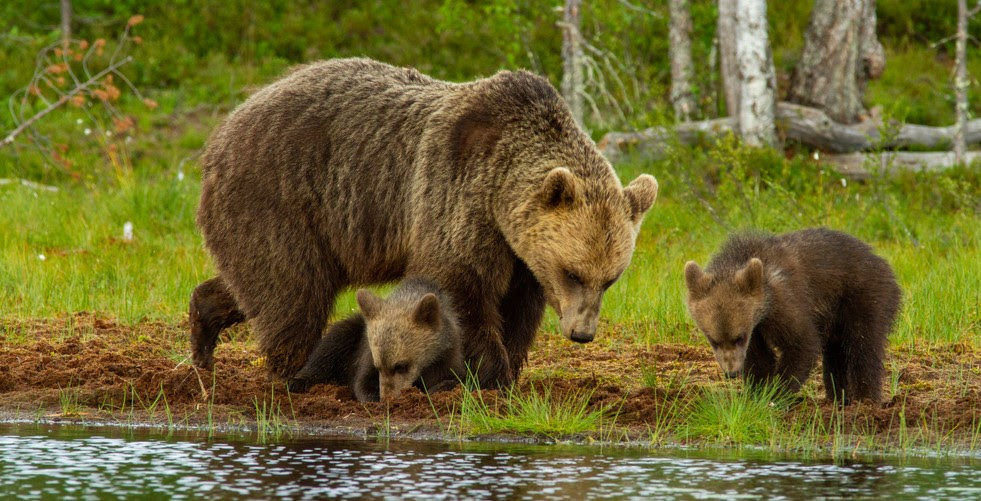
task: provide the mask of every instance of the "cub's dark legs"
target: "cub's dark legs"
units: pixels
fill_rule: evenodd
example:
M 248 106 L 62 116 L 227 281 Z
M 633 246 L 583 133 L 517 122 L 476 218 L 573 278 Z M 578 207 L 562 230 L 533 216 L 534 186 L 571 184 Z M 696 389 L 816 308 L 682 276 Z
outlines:
M 744 378 L 751 384 L 765 383 L 775 375 L 776 359 L 774 352 L 767 344 L 762 335 L 756 333 L 750 337 L 749 346 L 747 350 L 744 372 Z
M 793 395 L 799 392 L 802 386 L 815 366 L 821 350 L 820 338 L 812 326 L 794 326 L 801 335 L 791 338 L 793 342 L 780 346 L 781 354 L 775 370 L 780 379 L 785 390 Z
M 853 324 L 848 328 L 845 351 L 847 355 L 848 364 L 846 377 L 847 381 L 845 401 L 864 400 L 879 402 L 881 398 L 881 388 L 884 370 L 883 363 L 885 355 L 885 343 L 888 326 L 885 332 L 876 332 L 881 329 L 881 325 L 871 325 L 867 322 L 853 320 Z
M 357 400 L 363 402 L 380 400 L 380 378 L 378 370 L 374 366 L 373 360 L 370 349 L 362 349 L 360 353 L 352 386 L 352 390 Z
M 543 316 L 545 305 L 545 298 L 543 289 L 522 260 L 516 258 L 514 268 L 508 290 L 500 304 L 502 323 L 503 342 L 507 351 L 512 379 L 516 381 L 527 358 L 527 355 Z
M 354 378 L 357 364 L 361 361 L 361 351 L 364 347 L 365 319 L 361 314 L 356 314 L 333 324 L 308 357 L 305 365 L 289 382 L 291 391 L 302 392 L 314 384 L 327 383 L 342 385 L 350 385 Z
M 192 294 L 189 309 L 189 320 L 191 332 L 191 340 L 192 358 L 194 365 L 200 368 L 211 369 L 214 363 L 213 354 L 220 333 L 223 329 L 245 320 L 245 315 L 240 310 L 220 276 L 206 281 L 197 286 Z
M 841 326 L 840 343 L 845 354 L 842 358 L 846 361 L 845 372 L 844 401 L 868 400 L 876 403 L 881 401 L 881 390 L 884 372 L 884 362 L 888 334 L 891 330 L 899 309 L 901 292 L 885 262 L 874 281 L 867 285 L 865 289 L 854 292 L 842 300 L 839 319 Z
M 827 399 L 844 404 L 850 396 L 848 370 L 849 362 L 846 350 L 840 338 L 841 334 L 832 335 L 832 339 L 825 345 L 822 362 L 823 368 L 823 380 Z

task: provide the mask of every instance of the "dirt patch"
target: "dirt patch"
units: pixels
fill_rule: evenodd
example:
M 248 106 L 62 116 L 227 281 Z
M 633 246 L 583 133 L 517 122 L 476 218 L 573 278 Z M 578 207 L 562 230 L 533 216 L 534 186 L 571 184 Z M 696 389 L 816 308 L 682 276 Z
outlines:
M 461 388 L 428 396 L 412 389 L 386 408 L 383 404 L 357 402 L 348 388 L 320 385 L 303 394 L 288 394 L 281 383 L 268 380 L 264 364 L 246 327 L 226 331 L 216 353 L 216 373 L 193 369 L 188 358 L 187 326 L 148 322 L 132 326 L 119 325 L 111 319 L 82 313 L 55 319 L 0 322 L 0 413 L 30 418 L 73 418 L 91 421 L 199 424 L 211 422 L 247 425 L 256 423 L 256 407 L 276 405 L 284 417 L 307 427 L 374 431 L 382 425 L 398 430 L 440 430 L 461 401 Z M 588 394 L 590 407 L 616 409 L 616 426 L 632 436 L 642 437 L 672 403 L 693 401 L 705 388 L 725 384 L 707 346 L 676 344 L 639 346 L 613 338 L 581 347 L 543 333 L 532 352 L 518 389 L 550 387 L 553 397 Z M 894 438 L 910 428 L 968 438 L 981 413 L 981 353 L 969 345 L 959 344 L 923 351 L 891 350 L 883 394 L 890 398 L 882 404 L 857 404 L 840 411 L 824 400 L 819 373 L 814 373 L 802 392 L 801 404 L 786 414 L 789 420 L 820 412 L 830 426 L 838 418 L 843 431 Z M 485 391 L 485 401 L 498 401 L 499 392 Z

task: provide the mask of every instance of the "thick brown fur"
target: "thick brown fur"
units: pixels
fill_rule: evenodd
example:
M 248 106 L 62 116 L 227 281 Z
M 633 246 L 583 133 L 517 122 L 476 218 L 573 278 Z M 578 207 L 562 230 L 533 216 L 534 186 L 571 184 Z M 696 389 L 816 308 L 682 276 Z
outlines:
M 412 385 L 431 392 L 451 389 L 466 375 L 461 336 L 456 313 L 450 304 L 449 297 L 432 281 L 420 278 L 408 278 L 386 299 L 382 299 L 363 289 L 358 292 L 358 301 L 362 311 L 332 325 L 310 356 L 306 364 L 289 383 L 292 391 L 303 391 L 313 384 L 326 383 L 350 386 L 359 401 L 376 401 L 396 398 L 400 391 Z
M 466 356 L 482 385 L 507 384 L 519 374 L 547 302 L 559 312 L 564 335 L 581 343 L 593 339 L 603 291 L 629 264 L 642 219 L 657 195 L 655 178 L 643 174 L 625 188 L 587 135 L 575 123 L 562 99 L 545 79 L 524 71 L 502 72 L 490 78 L 459 84 L 437 81 L 412 70 L 363 59 L 337 59 L 306 65 L 263 89 L 234 111 L 212 136 L 203 157 L 203 185 L 198 221 L 220 274 L 192 296 L 191 310 L 203 311 L 199 302 L 232 304 L 252 322 L 272 372 L 289 377 L 299 369 L 318 340 L 338 292 L 347 287 L 391 281 L 407 275 L 430 276 L 458 306 Z M 199 365 L 211 358 L 207 335 L 192 347 Z M 226 325 L 230 320 L 199 317 L 201 325 Z M 210 283 L 208 291 L 223 296 L 215 300 L 200 290 Z
M 847 234 L 822 227 L 774 236 L 746 234 L 731 237 L 703 271 L 693 262 L 687 263 L 685 270 L 689 309 L 699 328 L 711 343 L 721 367 L 730 377 L 742 373 L 745 378 L 758 382 L 778 378 L 788 391 L 796 393 L 808 377 L 819 356 L 823 356 L 824 382 L 827 398 L 846 403 L 852 400 L 864 399 L 879 402 L 887 337 L 900 307 L 901 292 L 889 264 L 863 242 Z

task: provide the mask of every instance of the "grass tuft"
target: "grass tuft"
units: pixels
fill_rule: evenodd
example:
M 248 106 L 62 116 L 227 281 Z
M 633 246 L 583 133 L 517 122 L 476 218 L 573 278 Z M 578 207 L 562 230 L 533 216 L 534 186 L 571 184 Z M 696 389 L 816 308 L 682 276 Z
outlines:
M 551 385 L 538 386 L 533 383 L 523 393 L 513 388 L 494 393 L 491 401 L 485 398 L 486 392 L 478 390 L 464 391 L 454 420 L 462 432 L 479 435 L 509 432 L 533 434 L 554 438 L 597 431 L 605 414 L 611 409 L 606 405 L 590 410 L 591 391 L 572 392 L 562 397 L 553 397 Z M 475 387 L 472 380 L 468 386 Z
M 783 412 L 789 405 L 789 398 L 780 393 L 780 388 L 775 382 L 748 389 L 739 384 L 705 388 L 693 404 L 687 420 L 687 432 L 690 438 L 700 439 L 710 443 L 739 445 L 772 443 L 782 427 Z

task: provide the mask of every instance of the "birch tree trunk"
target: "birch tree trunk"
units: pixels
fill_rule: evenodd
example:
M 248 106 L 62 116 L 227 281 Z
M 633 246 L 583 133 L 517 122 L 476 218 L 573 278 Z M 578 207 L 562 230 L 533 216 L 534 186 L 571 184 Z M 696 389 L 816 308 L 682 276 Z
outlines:
M 676 118 L 680 121 L 689 121 L 695 108 L 694 97 L 691 88 L 692 65 L 691 46 L 692 19 L 689 11 L 688 0 L 669 0 L 669 6 L 670 26 L 669 31 L 671 75 L 671 100 Z
M 955 62 L 956 68 L 954 85 L 956 102 L 956 118 L 953 143 L 956 163 L 965 164 L 966 144 L 965 133 L 969 110 L 967 92 L 969 83 L 966 65 L 966 53 L 968 20 L 981 8 L 981 2 L 968 12 L 967 0 L 958 0 L 958 18 L 956 39 Z
M 61 37 L 63 45 L 67 47 L 72 36 L 71 29 L 71 19 L 72 17 L 71 0 L 60 0 L 61 20 Z
M 583 111 L 584 107 L 583 96 L 583 77 L 581 60 L 582 54 L 580 28 L 580 10 L 581 0 L 566 0 L 564 10 L 563 21 L 560 25 L 563 33 L 563 45 L 562 49 L 563 67 L 563 73 L 561 85 L 561 92 L 571 111 L 574 118 L 579 125 L 583 127 Z
M 768 41 L 765 0 L 738 0 L 736 17 L 737 37 L 736 49 L 740 80 L 738 121 L 740 134 L 745 142 L 752 146 L 772 146 L 777 144 L 777 139 L 774 120 L 776 99 L 774 84 L 775 80 L 773 63 Z
M 791 102 L 822 109 L 835 120 L 844 123 L 856 123 L 866 112 L 862 100 L 868 80 L 879 77 L 884 70 L 885 56 L 883 48 L 876 37 L 875 0 L 815 0 L 805 39 L 802 55 L 792 77 L 789 98 Z
M 723 91 L 728 115 L 734 117 L 738 115 L 739 107 L 739 76 L 736 55 L 736 0 L 718 0 L 717 38 L 719 50 L 720 69 Z

